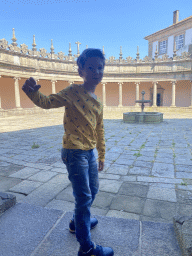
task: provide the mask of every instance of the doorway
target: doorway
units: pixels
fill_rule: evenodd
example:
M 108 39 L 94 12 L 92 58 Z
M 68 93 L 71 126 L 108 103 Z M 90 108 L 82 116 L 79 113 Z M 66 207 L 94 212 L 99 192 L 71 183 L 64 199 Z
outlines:
M 157 103 L 156 101 L 157 106 L 161 106 L 161 94 L 159 93 L 157 93 Z

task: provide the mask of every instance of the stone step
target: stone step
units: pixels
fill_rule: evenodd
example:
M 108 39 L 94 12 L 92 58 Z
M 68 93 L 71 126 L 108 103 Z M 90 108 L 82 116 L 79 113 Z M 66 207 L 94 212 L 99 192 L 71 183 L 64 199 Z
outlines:
M 1 192 L 0 193 L 0 215 L 4 212 L 10 208 L 14 205 L 16 204 L 16 197 L 14 195 Z
M 68 225 L 69 221 L 72 216 L 72 212 L 65 212 L 58 210 L 50 209 L 23 203 L 19 203 L 14 206 L 5 212 L 0 217 L 0 243 L 1 245 L 0 256 L 6 256 L 70 256 L 77 255 L 79 245 L 76 240 L 75 235 L 70 233 L 68 229 Z M 96 216 L 99 222 L 96 228 L 91 231 L 92 239 L 95 243 L 105 246 L 113 247 L 116 256 L 182 256 L 174 233 L 173 224 L 141 221 L 101 216 Z

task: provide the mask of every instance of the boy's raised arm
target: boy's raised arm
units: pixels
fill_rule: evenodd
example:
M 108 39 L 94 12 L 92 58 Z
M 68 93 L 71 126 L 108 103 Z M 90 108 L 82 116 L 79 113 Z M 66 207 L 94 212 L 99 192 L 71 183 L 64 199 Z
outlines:
M 38 91 L 41 87 L 40 85 L 36 85 L 36 82 L 32 77 L 25 81 L 25 82 L 22 88 L 22 89 L 26 94 L 33 102 L 36 105 L 44 109 L 57 108 L 61 107 L 66 106 L 67 102 L 71 101 L 70 100 L 68 94 L 64 92 L 64 90 L 56 94 L 52 94 L 48 96 L 43 95 L 42 93 Z

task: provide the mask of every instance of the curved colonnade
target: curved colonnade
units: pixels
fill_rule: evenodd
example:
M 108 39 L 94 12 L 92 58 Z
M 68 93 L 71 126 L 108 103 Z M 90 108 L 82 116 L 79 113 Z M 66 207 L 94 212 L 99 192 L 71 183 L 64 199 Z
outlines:
M 155 111 L 158 107 L 166 109 L 181 107 L 188 110 L 192 109 L 192 55 L 185 53 L 181 56 L 175 56 L 171 59 L 166 55 L 159 59 L 157 55 L 153 60 L 146 56 L 143 60 L 139 59 L 139 52 L 135 60 L 130 57 L 123 59 L 121 53 L 119 59 L 115 60 L 114 56 L 107 59 L 102 83 L 97 86 L 96 93 L 103 103 L 104 108 L 117 110 L 122 108 L 126 110 L 138 108 L 140 103 L 135 103 L 135 100 L 139 100 L 141 91 L 145 90 L 145 98 L 152 100 L 151 106 Z M 66 57 L 62 52 L 55 54 L 52 46 L 51 53 L 47 54 L 45 49 L 40 49 L 40 52 L 36 51 L 35 44 L 32 50 L 28 50 L 26 45 L 22 44 L 20 49 L 13 42 L 10 46 L 4 38 L 0 42 L 0 115 L 2 116 L 37 112 L 41 110 L 33 104 L 23 92 L 21 88 L 25 80 L 32 76 L 42 85 L 41 91 L 46 95 L 58 92 L 67 86 L 72 83 L 82 83 L 82 79 L 79 76 L 77 70 L 76 59 L 79 55 L 79 50 L 77 55 L 72 56 L 69 46 L 69 53 Z

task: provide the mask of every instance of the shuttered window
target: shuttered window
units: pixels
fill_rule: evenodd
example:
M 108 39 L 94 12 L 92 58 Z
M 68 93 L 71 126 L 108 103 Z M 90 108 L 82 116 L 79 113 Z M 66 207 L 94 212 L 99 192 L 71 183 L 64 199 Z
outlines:
M 178 50 L 184 46 L 184 34 L 180 35 L 179 35 L 175 37 L 176 45 L 176 50 Z
M 167 48 L 168 40 L 164 40 L 164 41 L 159 42 L 159 55 L 166 54 L 167 52 Z

